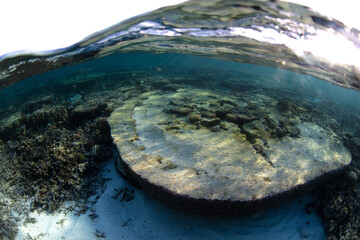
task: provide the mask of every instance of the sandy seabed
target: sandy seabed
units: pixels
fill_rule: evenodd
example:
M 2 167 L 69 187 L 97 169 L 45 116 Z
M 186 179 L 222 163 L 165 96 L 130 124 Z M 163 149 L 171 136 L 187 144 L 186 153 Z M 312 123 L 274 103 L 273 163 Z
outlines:
M 143 192 L 130 185 L 120 177 L 113 166 L 113 160 L 109 160 L 103 170 L 103 174 L 110 179 L 106 184 L 106 188 L 104 192 L 85 214 L 77 215 L 75 211 L 64 214 L 60 210 L 52 214 L 32 212 L 29 217 L 37 219 L 35 223 L 20 224 L 17 239 L 64 239 L 68 240 L 95 239 L 173 239 L 279 239 L 327 239 L 320 219 L 315 212 L 310 214 L 306 212 L 306 205 L 312 203 L 315 199 L 309 196 L 305 196 L 270 210 L 245 218 L 204 218 L 183 214 L 163 206 L 152 199 Z M 134 199 L 127 202 L 114 198 L 117 189 L 125 187 L 134 190 Z M 89 200 L 94 200 L 92 196 Z

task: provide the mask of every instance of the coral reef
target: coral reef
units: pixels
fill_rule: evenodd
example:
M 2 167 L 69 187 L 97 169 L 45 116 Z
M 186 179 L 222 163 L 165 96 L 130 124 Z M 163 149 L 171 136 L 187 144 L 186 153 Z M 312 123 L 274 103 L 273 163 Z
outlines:
M 92 122 L 83 118 L 83 124 L 76 128 L 70 129 L 74 124 L 69 117 L 75 110 L 69 110 L 62 106 L 53 106 L 39 109 L 27 115 L 25 119 L 22 119 L 20 125 L 16 128 L 14 136 L 8 136 L 9 140 L 6 141 L 6 147 L 9 155 L 13 159 L 8 159 L 9 164 L 13 166 L 3 175 L 8 177 L 7 181 L 17 182 L 17 190 L 20 195 L 25 195 L 33 198 L 33 208 L 40 208 L 51 211 L 55 210 L 66 200 L 71 200 L 75 198 L 83 198 L 95 192 L 91 185 L 92 181 L 91 177 L 96 176 L 99 170 L 96 160 L 101 159 L 98 153 L 106 149 L 99 150 L 97 149 L 108 147 L 111 143 L 111 138 L 108 137 L 109 129 L 104 118 L 99 118 Z M 93 109 L 96 116 L 106 115 L 109 113 L 98 111 L 98 107 Z M 19 123 L 9 125 L 11 126 L 18 125 Z M 90 114 L 92 119 L 93 121 L 94 116 Z M 76 125 L 79 125 L 76 118 Z M 85 109 L 87 114 L 89 109 Z M 79 114 L 79 110 L 75 113 Z
M 14 211 L 20 214 L 27 212 L 24 202 L 30 202 L 30 210 L 43 210 L 51 212 L 56 211 L 66 201 L 85 201 L 88 197 L 97 193 L 106 180 L 99 174 L 101 163 L 112 157 L 114 152 L 110 135 L 110 129 L 104 117 L 108 116 L 110 112 L 106 105 L 98 101 L 97 104 L 92 103 L 91 107 L 87 107 L 86 103 L 82 103 L 82 107 L 66 107 L 61 105 L 49 106 L 44 106 L 28 114 L 17 113 L 3 120 L 0 131 L 0 169 L 1 181 L 0 192 L 5 197 L 0 206 L 1 216 L 0 223 L 2 231 L 0 235 L 2 239 L 13 239 L 16 234 L 16 220 L 9 211 Z

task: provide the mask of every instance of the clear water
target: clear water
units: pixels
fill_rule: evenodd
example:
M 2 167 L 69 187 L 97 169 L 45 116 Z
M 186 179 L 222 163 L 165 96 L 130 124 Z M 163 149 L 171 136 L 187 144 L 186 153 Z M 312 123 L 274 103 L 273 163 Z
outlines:
M 345 138 L 340 139 L 352 154 L 352 164 L 339 181 L 346 183 L 342 186 L 335 182 L 321 190 L 325 197 L 315 195 L 324 205 L 318 206 L 318 212 L 334 210 L 332 214 L 322 214 L 324 225 L 329 237 L 337 238 L 346 234 L 329 223 L 329 216 L 335 215 L 334 219 L 338 220 L 347 215 L 349 231 L 353 237 L 360 231 L 353 216 L 359 216 L 359 199 L 356 192 L 360 185 L 357 179 L 346 177 L 350 174 L 359 176 L 360 118 L 359 68 L 356 62 L 350 62 L 357 57 L 359 52 L 359 30 L 348 28 L 338 21 L 319 15 L 307 8 L 287 3 L 280 3 L 249 1 L 240 3 L 236 1 L 193 1 L 181 5 L 162 9 L 136 18 L 130 19 L 96 36 L 66 49 L 39 54 L 1 56 L 0 64 L 0 117 L 4 126 L 9 119 L 20 112 L 28 116 L 40 109 L 63 106 L 70 111 L 89 102 L 104 102 L 115 109 L 132 97 L 136 97 L 147 91 L 160 89 L 166 85 L 173 85 L 180 88 L 187 87 L 216 91 L 228 96 L 254 95 L 265 95 L 278 101 L 286 99 L 300 107 L 313 110 L 313 121 L 325 127 L 333 128 Z M 339 40 L 344 47 L 339 56 L 323 53 L 336 52 L 331 46 L 317 44 L 326 38 Z M 344 198 L 345 194 L 350 198 L 333 208 L 328 204 L 337 197 Z M 20 140 L 2 136 L 1 144 L 5 146 Z M 335 189 L 335 194 L 327 194 L 327 190 Z M 122 95 L 121 100 L 113 100 Z M 2 190 L 7 198 L 6 191 Z

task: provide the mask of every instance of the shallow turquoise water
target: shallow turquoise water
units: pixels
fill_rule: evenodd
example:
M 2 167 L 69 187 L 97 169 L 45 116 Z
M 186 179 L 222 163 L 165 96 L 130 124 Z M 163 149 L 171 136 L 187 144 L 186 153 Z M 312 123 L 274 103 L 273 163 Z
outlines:
M 320 79 L 314 77 L 296 73 L 281 69 L 202 57 L 179 54 L 160 54 L 134 53 L 132 54 L 118 54 L 58 69 L 26 79 L 2 90 L 0 94 L 2 112 L 5 116 L 10 113 L 5 110 L 12 106 L 14 110 L 25 102 L 44 96 L 53 95 L 59 102 L 67 100 L 76 94 L 88 94 L 92 92 L 110 90 L 119 86 L 136 85 L 144 78 L 151 82 L 151 78 L 167 79 L 171 81 L 185 82 L 191 85 L 238 93 L 250 91 L 261 92 L 283 98 L 293 98 L 297 101 L 308 101 L 320 104 L 325 112 L 330 107 L 336 107 L 347 113 L 344 117 L 340 113 L 334 116 L 350 127 L 352 122 L 359 114 L 360 95 L 357 91 L 339 87 Z M 354 114 L 350 119 L 345 119 L 348 114 Z

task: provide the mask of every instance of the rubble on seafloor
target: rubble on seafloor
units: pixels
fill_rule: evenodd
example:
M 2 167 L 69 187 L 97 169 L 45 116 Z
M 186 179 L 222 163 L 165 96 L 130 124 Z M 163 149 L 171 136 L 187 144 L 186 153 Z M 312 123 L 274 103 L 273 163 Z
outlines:
M 12 211 L 26 212 L 32 210 L 56 211 L 64 201 L 71 200 L 82 201 L 101 189 L 105 180 L 98 174 L 101 167 L 101 162 L 111 154 L 112 138 L 105 118 L 116 108 L 148 91 L 160 90 L 165 94 L 173 93 L 195 82 L 182 78 L 175 79 L 162 79 L 155 81 L 151 78 L 137 79 L 135 84 L 123 85 L 118 88 L 102 89 L 93 94 L 87 95 L 85 90 L 79 94 L 74 94 L 64 102 L 57 101 L 55 96 L 46 96 L 18 105 L 22 107 L 17 111 L 14 107 L 7 113 L 2 115 L 0 131 L 0 171 L 1 180 L 0 191 L 2 195 L 0 225 L 1 229 L 0 238 L 14 240 L 20 218 L 13 215 Z M 329 239 L 356 239 L 359 234 L 360 207 L 359 184 L 359 141 L 345 130 L 341 124 L 334 120 L 337 115 L 329 115 L 324 108 L 309 102 L 301 102 L 293 100 L 291 95 L 283 95 L 272 99 L 263 95 L 258 95 L 247 90 L 246 108 L 248 112 L 233 112 L 234 100 L 208 95 L 208 100 L 217 101 L 217 110 L 209 107 L 201 109 L 199 103 L 194 104 L 190 100 L 176 101 L 163 108 L 165 113 L 176 116 L 179 120 L 166 125 L 166 132 L 181 133 L 184 124 L 199 131 L 218 132 L 241 126 L 239 135 L 248 141 L 251 151 L 265 159 L 270 155 L 269 145 L 272 141 L 266 141 L 259 136 L 266 132 L 273 138 L 299 140 L 303 129 L 299 123 L 308 121 L 321 128 L 318 136 L 323 137 L 320 132 L 331 133 L 349 149 L 353 159 L 351 165 L 339 179 L 329 183 L 312 193 L 319 199 L 312 207 L 318 211 L 323 220 Z M 279 113 L 274 124 L 274 116 L 266 117 L 263 112 L 267 103 Z M 172 171 L 177 165 L 161 159 L 165 171 Z M 128 199 L 128 192 L 118 191 L 113 195 L 124 200 Z M 335 109 L 337 106 L 329 106 L 335 113 L 348 114 Z M 272 179 L 264 177 L 264 183 L 271 183 Z M 198 82 L 198 87 L 204 87 L 203 82 Z M 144 102 L 138 101 L 137 104 L 140 108 Z M 25 202 L 30 203 L 31 209 L 27 208 Z M 136 144 L 138 139 L 134 136 L 133 140 Z M 354 128 L 358 128 L 355 121 Z M 267 164 L 274 164 L 270 160 Z

